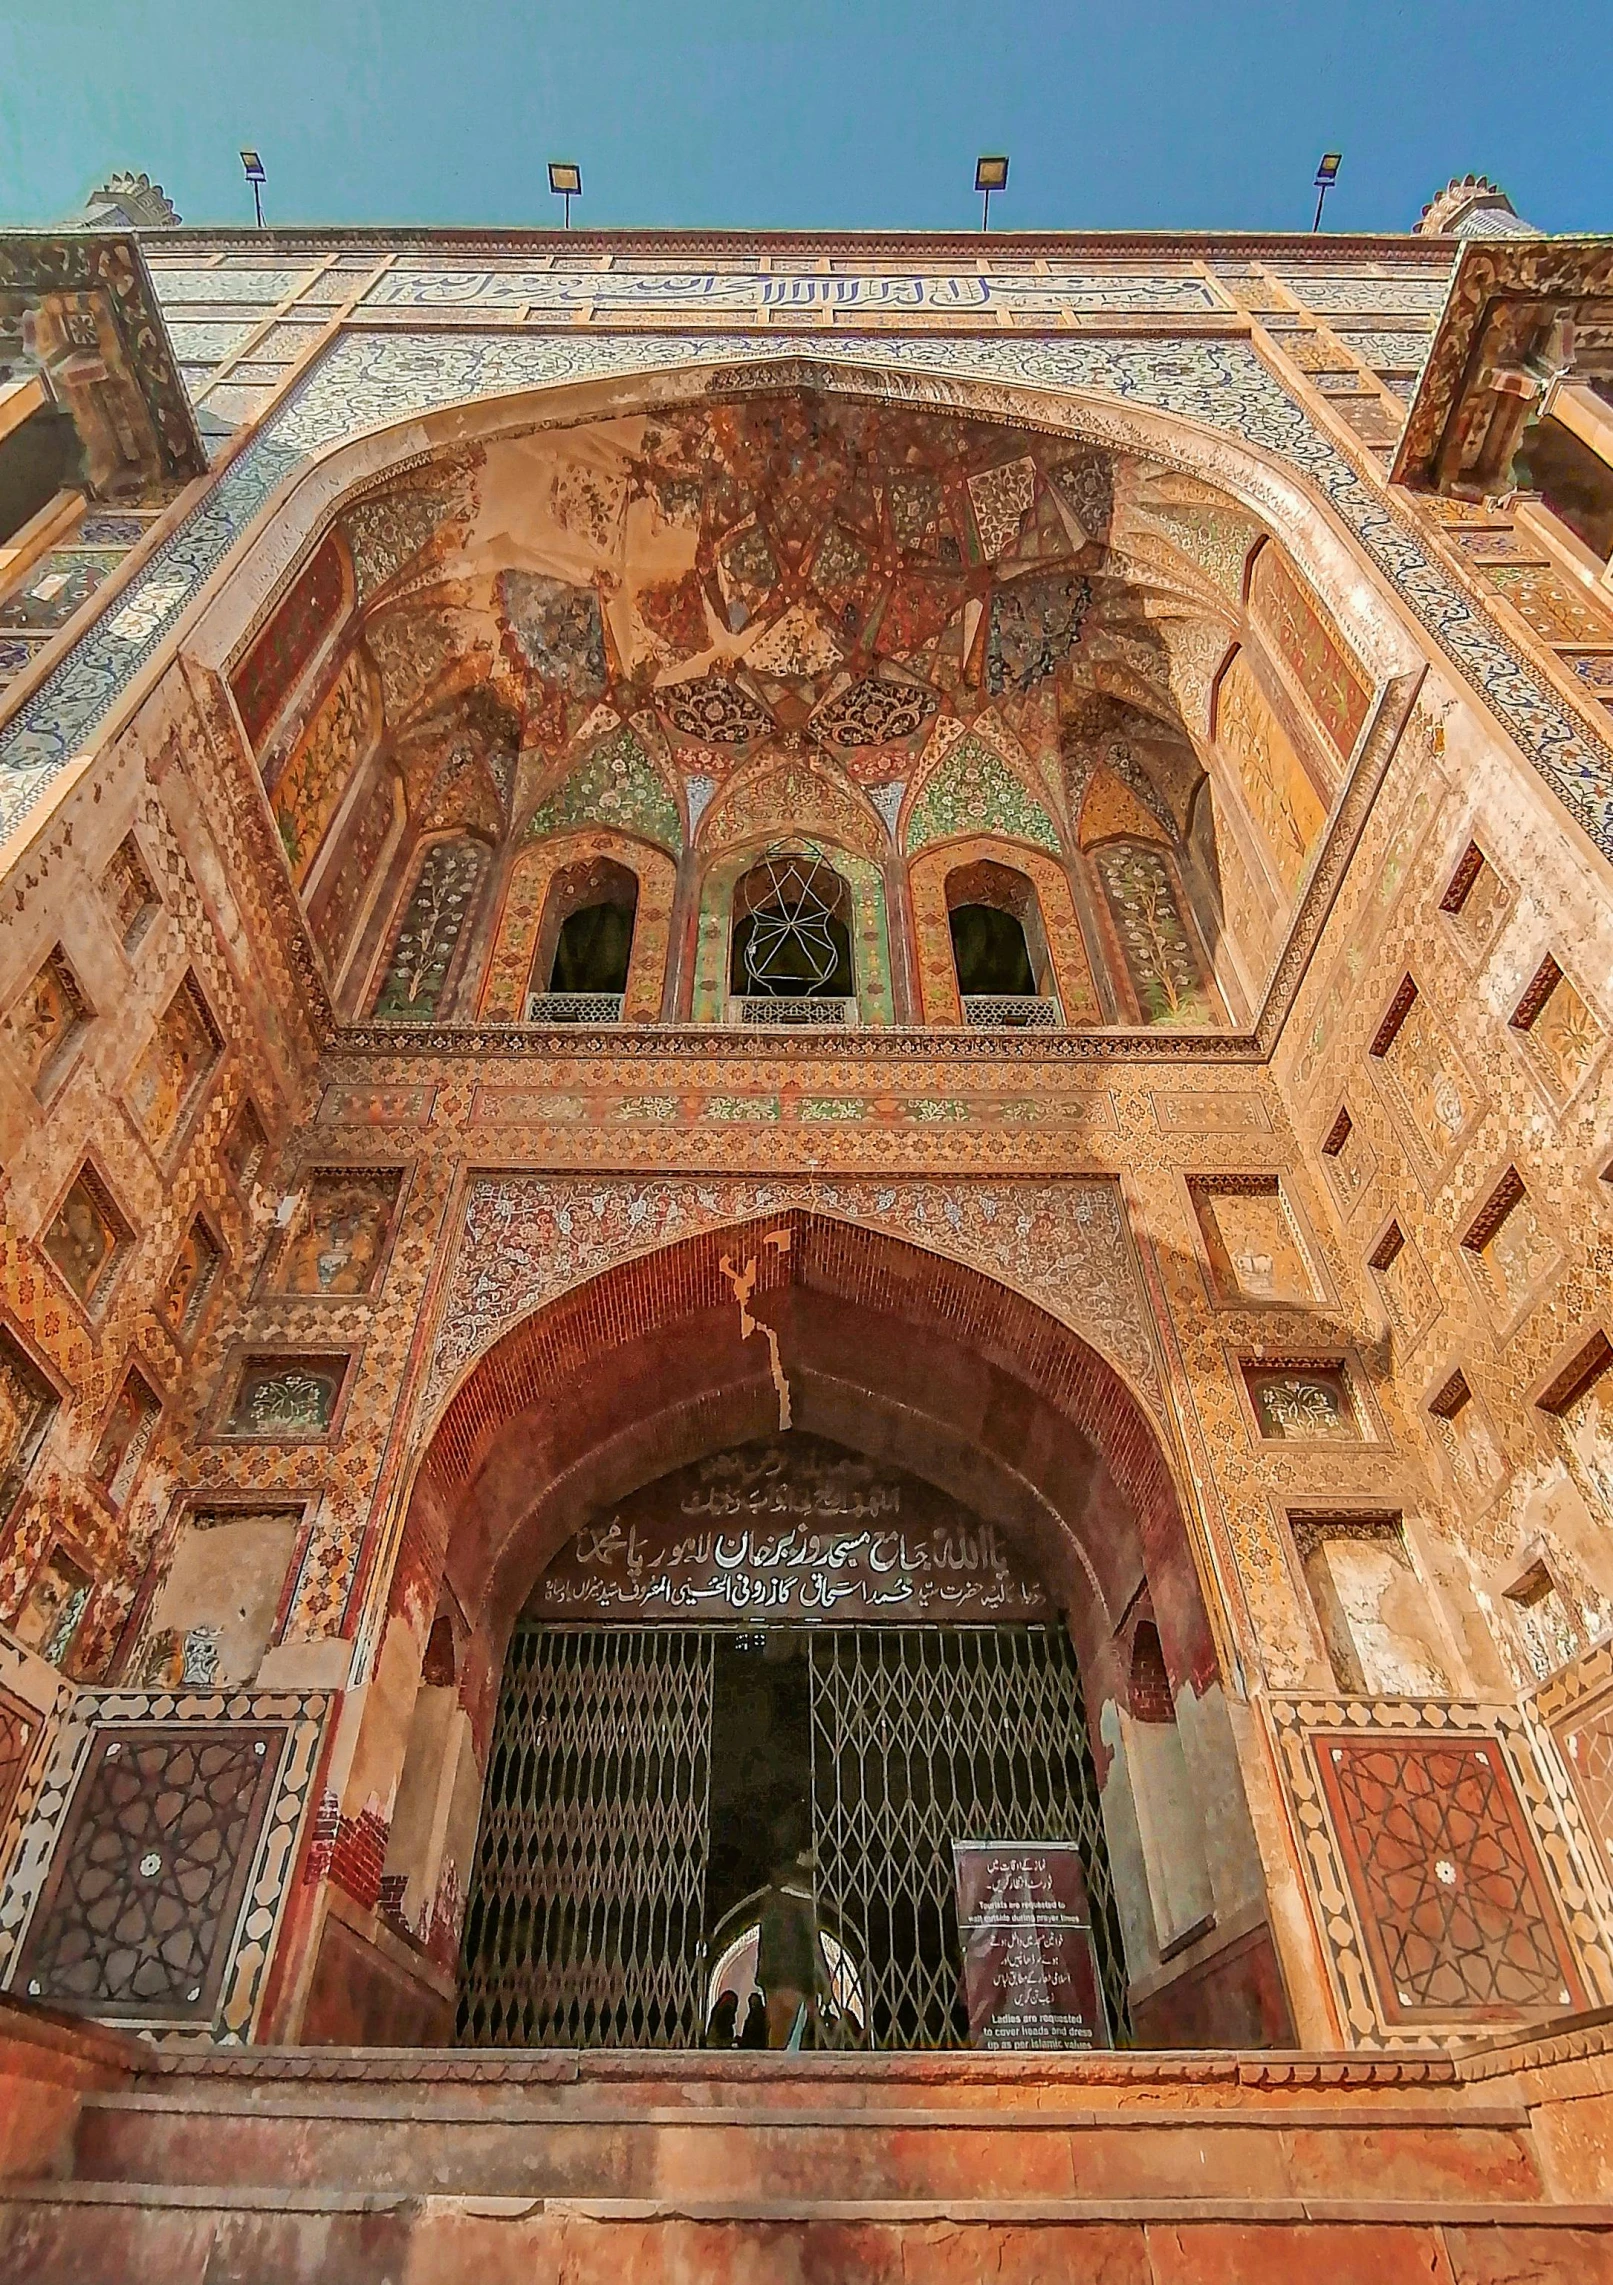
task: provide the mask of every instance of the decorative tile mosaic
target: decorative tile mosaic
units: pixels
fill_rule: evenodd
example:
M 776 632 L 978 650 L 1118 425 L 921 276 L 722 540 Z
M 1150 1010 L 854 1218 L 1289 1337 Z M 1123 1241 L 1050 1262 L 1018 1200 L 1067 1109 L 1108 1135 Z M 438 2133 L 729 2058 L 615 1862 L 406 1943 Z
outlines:
M 370 1012 L 378 1019 L 391 1022 L 426 1023 L 436 1014 L 449 984 L 456 953 L 478 899 L 490 856 L 485 842 L 468 837 L 431 842 L 424 854 Z
M 334 629 L 343 604 L 346 583 L 340 543 L 333 537 L 325 539 L 312 561 L 231 676 L 231 688 L 250 744 L 255 750 L 316 651 Z
M 25 991 L 6 1013 L 3 1029 L 28 1082 L 38 1094 L 61 1071 L 67 1055 L 87 1024 L 88 1010 L 76 979 L 63 951 L 57 946 L 41 966 Z
M 397 1169 L 346 1168 L 317 1171 L 306 1181 L 294 1224 L 274 1267 L 274 1290 L 291 1294 L 364 1296 L 374 1292 L 396 1208 L 401 1178 Z
M 327 1437 L 332 1427 L 349 1365 L 346 1356 L 296 1356 L 284 1357 L 249 1357 L 243 1362 L 225 1422 L 226 1432 L 233 1436 L 294 1443 Z
M 88 1310 L 99 1306 L 131 1242 L 132 1234 L 95 1170 L 87 1165 L 81 1169 L 41 1241 L 44 1250 L 76 1296 Z
M 22 583 L 0 602 L 0 629 L 19 632 L 52 632 L 62 627 L 122 561 L 122 550 L 93 550 L 76 547 L 53 550 L 30 568 Z
M 635 833 L 677 854 L 683 849 L 683 832 L 676 802 L 632 730 L 624 724 L 576 765 L 563 784 L 536 809 L 526 829 L 530 839 L 591 824 L 611 826 Z
M 1376 1982 L 1379 2008 L 1389 2024 L 1472 2015 L 1505 2018 L 1584 2005 L 1584 1995 L 1498 1742 L 1322 1736 L 1311 1740 Z
M 232 2042 L 250 2039 L 311 1783 L 328 1700 L 323 1695 L 100 1692 L 79 1690 L 58 1724 L 33 1807 L 0 1894 L 0 1975 L 15 1988 L 87 1999 L 95 2014 L 140 2023 L 152 2035 L 183 2032 Z M 61 1925 L 54 1912 L 67 1880 L 76 1880 L 101 1927 L 86 1947 L 84 1919 Z M 90 1900 L 91 1865 L 109 1844 L 112 1881 Z M 199 1892 L 211 1899 L 206 1936 L 198 1950 L 191 1908 Z M 127 1896 L 129 1924 L 105 1919 L 112 1901 Z M 166 1941 L 175 1923 L 185 1931 L 183 1955 Z M 162 1773 L 172 1782 L 158 1789 L 144 1780 Z
M 958 739 L 928 779 L 909 811 L 905 845 L 913 855 L 935 841 L 992 830 L 1056 853 L 1062 848 L 1058 830 L 1043 803 L 1013 774 L 1000 756 L 978 738 L 971 735 Z
M 1526 2020 L 1605 2000 L 1613 1973 L 1599 1922 L 1601 1891 L 1589 1892 L 1583 1830 L 1566 1774 L 1542 1758 L 1529 1726 L 1515 1709 L 1440 1701 L 1274 1698 L 1264 1702 L 1276 1745 L 1278 1771 L 1312 1868 L 1315 1924 L 1343 2036 L 1355 2044 L 1397 2046 L 1493 2020 Z
M 1214 1019 L 1214 1005 L 1200 957 L 1185 919 L 1171 860 L 1163 850 L 1149 843 L 1118 840 L 1099 846 L 1093 857 L 1143 1023 L 1199 1026 Z
M 360 767 L 381 732 L 382 712 L 373 674 L 360 651 L 351 652 L 274 784 L 269 799 L 294 881 L 301 886 L 306 880 L 331 819 L 355 770 Z
M 154 1152 L 162 1153 L 193 1106 L 222 1052 L 222 1039 L 193 976 L 187 975 L 160 1018 L 127 1083 L 124 1100 Z
M 653 339 L 354 335 L 338 339 L 187 520 L 0 733 L 0 832 L 14 828 L 172 630 L 275 487 L 311 452 L 402 417 L 463 399 L 608 374 L 685 367 L 706 360 L 731 370 L 760 364 L 777 352 L 771 342 L 664 335 Z M 1160 343 L 1138 340 L 856 339 L 836 339 L 833 362 L 930 376 L 944 399 L 950 378 L 1010 393 L 1026 388 L 1133 400 L 1182 415 L 1270 450 L 1322 491 L 1460 671 L 1472 680 L 1580 823 L 1613 854 L 1613 751 L 1570 714 L 1489 619 L 1478 613 L 1421 545 L 1406 514 L 1360 475 L 1246 345 L 1216 338 Z M 1080 416 L 1091 433 L 1104 440 L 1102 406 L 1087 406 Z
M 485 1176 L 472 1180 L 444 1297 L 422 1417 L 430 1417 L 472 1363 L 521 1316 L 607 1268 L 709 1228 L 799 1206 L 888 1232 L 963 1262 L 1025 1293 L 1092 1341 L 1159 1413 L 1164 1402 L 1151 1322 L 1117 1189 L 1108 1180 L 1023 1182 L 711 1180 L 673 1176 L 601 1187 L 588 1176 Z
M 8 1522 L 59 1405 L 58 1394 L 9 1334 L 0 1327 L 0 1528 Z
M 779 270 L 648 271 L 629 268 L 571 274 L 558 270 L 444 269 L 400 265 L 375 282 L 364 298 L 369 307 L 442 309 L 478 306 L 603 315 L 658 311 L 804 314 L 927 311 L 964 317 L 1004 310 L 1054 314 L 1066 307 L 1146 311 L 1207 311 L 1218 305 L 1200 278 L 1120 271 L 1049 269 L 1040 274 L 922 271 L 905 274 L 780 274 Z

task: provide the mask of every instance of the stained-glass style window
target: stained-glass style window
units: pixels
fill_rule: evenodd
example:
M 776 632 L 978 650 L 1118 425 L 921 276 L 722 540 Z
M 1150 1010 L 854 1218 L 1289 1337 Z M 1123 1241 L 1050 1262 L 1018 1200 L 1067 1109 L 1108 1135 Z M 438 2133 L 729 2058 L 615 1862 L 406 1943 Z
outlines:
M 390 1021 L 428 1022 L 437 1014 L 447 989 L 459 945 L 476 900 L 488 857 L 484 845 L 468 837 L 432 843 L 422 860 L 372 1011 L 377 1018 Z

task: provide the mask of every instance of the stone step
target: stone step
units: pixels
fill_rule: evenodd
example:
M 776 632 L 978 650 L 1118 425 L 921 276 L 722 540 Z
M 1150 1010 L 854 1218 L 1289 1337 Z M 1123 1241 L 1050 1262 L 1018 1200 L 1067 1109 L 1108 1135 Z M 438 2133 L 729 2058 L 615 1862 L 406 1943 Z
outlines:
M 968 2192 L 977 2197 L 1184 2197 L 1474 2199 L 1525 2205 L 1544 2196 L 1523 2109 L 1517 2103 L 1379 2105 L 1369 2117 L 1324 2104 L 1254 2105 L 1224 2112 L 1187 2107 L 1034 2108 L 1011 2102 L 975 2110 L 824 2101 L 774 2104 L 759 2090 L 749 2103 L 688 2106 L 593 2098 L 565 2106 L 508 2095 L 499 2107 L 416 2092 L 231 2085 L 217 2080 L 147 2092 L 88 2094 L 81 2110 L 72 2171 L 83 2180 L 381 2190 L 393 2195 L 465 2194 L 543 2198 L 780 2198 L 916 2199 Z
M 988 2275 L 1002 2284 L 1261 2285 L 1325 2274 L 1329 2285 L 1490 2285 L 1504 2279 L 1560 2285 L 1613 2285 L 1613 2206 L 1519 2209 L 1476 2201 L 1173 2198 L 636 2200 L 409 2197 L 327 2190 L 229 2190 L 207 2185 L 71 2183 L 17 2186 L 0 2207 L 0 2276 L 71 2285 L 291 2285 L 326 2279 L 345 2285 L 619 2285 L 772 2285 L 775 2280 L 857 2281 L 857 2285 L 974 2285 Z

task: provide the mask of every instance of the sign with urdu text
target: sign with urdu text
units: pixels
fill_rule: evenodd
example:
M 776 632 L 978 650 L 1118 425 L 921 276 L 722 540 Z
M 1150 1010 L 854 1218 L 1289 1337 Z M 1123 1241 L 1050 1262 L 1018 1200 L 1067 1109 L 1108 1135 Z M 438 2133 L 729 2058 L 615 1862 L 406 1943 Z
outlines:
M 551 1622 L 643 1621 L 663 1617 L 687 1623 L 1045 1623 L 1054 1615 L 1048 1594 L 1023 1568 L 1000 1533 L 933 1487 L 815 1437 L 798 1433 L 717 1455 L 666 1478 L 584 1525 L 550 1565 L 527 1608 L 528 1619 Z
M 1109 2046 L 1110 2040 L 1093 1944 L 1084 1870 L 1077 1845 L 1066 1841 L 954 1843 L 957 1902 L 971 2045 L 996 2050 L 1066 2050 Z

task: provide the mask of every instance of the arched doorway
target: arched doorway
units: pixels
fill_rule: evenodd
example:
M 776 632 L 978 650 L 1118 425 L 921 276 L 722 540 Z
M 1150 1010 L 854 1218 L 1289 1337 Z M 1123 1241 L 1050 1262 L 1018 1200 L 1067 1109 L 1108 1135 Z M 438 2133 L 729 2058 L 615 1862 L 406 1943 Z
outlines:
M 877 1481 L 913 1483 L 995 1538 L 1014 1575 L 1046 1599 L 1044 1662 L 1064 1661 L 1095 1779 L 1101 1851 L 1089 1848 L 1096 1890 L 1105 1853 L 1125 1972 L 1113 2014 L 1144 2045 L 1282 2043 L 1289 2024 L 1215 1645 L 1183 1511 L 1158 1430 L 1119 1372 L 1066 1325 L 976 1269 L 832 1215 L 793 1207 L 773 1218 L 702 1232 L 605 1271 L 524 1319 L 481 1359 L 443 1412 L 416 1479 L 394 1572 L 367 1767 L 392 1751 L 403 1766 L 386 1877 L 399 1894 L 449 1897 L 455 1914 L 475 1875 L 512 1640 L 545 1609 L 532 1599 L 585 1530 L 605 1529 L 650 1487 L 782 1433 L 827 1441 Z M 442 1757 L 443 1722 L 410 1724 L 408 1676 L 444 1614 L 455 1636 L 452 1767 Z M 418 1735 L 430 1737 L 432 1817 L 403 1817 Z M 326 1977 L 351 1995 L 354 1966 L 337 1936 L 314 1970 L 313 2014 Z M 808 1698 L 828 1688 L 826 1628 L 803 1647 Z M 702 1899 L 687 1910 L 709 1962 L 723 1922 Z M 874 1941 L 844 1894 L 826 1897 L 864 1956 Z M 1144 1676 L 1147 1751 L 1134 1755 L 1133 1669 Z M 1159 1753 L 1160 1665 L 1180 1754 Z M 444 1991 L 429 2036 L 452 2036 L 452 1998 Z M 687 2000 L 678 2039 L 700 2036 L 699 2004 Z M 904 2036 L 939 2041 L 957 2033 L 935 2023 Z M 1079 1783 L 1053 1809 L 1080 1818 Z M 670 2014 L 637 2036 L 672 2040 Z M 891 1702 L 928 1687 L 916 1668 Z M 944 1839 L 1015 1838 L 966 1830 L 967 1818 Z
M 502 1679 L 461 1959 L 457 2035 L 470 2045 L 728 2045 L 747 2023 L 784 2035 L 768 1932 L 781 1895 L 799 1899 L 817 1947 L 801 2033 L 811 2046 L 913 2048 L 968 2045 L 970 2018 L 957 1853 L 1053 1850 L 1084 1927 L 1041 1932 L 1031 1980 L 1044 2035 L 1099 2044 L 1131 2030 L 1124 1950 L 1076 1659 L 1052 1598 L 994 1526 L 911 1473 L 794 1429 L 710 1455 L 660 1478 L 584 1525 L 549 1564 L 517 1621 Z M 1084 1991 L 1103 1994 L 1093 2021 L 1084 2019 L 1063 1957 L 1074 1945 Z M 993 2038 L 1007 2039 L 1009 2000 L 995 1994 Z

